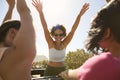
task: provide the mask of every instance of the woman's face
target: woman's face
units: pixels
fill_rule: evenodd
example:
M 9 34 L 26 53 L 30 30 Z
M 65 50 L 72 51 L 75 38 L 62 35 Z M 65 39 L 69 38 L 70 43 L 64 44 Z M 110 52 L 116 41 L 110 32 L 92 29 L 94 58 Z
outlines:
M 56 42 L 57 41 L 61 41 L 64 37 L 63 31 L 59 29 L 58 29 L 54 31 L 54 35 L 53 36 Z

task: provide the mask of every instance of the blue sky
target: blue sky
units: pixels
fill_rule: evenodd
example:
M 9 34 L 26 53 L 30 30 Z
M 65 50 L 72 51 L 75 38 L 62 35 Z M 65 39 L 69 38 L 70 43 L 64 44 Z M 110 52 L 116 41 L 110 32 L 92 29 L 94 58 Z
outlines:
M 47 24 L 48 24 L 48 28 L 51 29 L 52 26 L 58 24 L 62 24 L 66 27 L 67 31 L 68 34 L 79 12 L 82 7 L 82 6 L 85 2 L 90 3 L 90 7 L 87 11 L 82 17 L 79 25 L 77 29 L 73 38 L 69 44 L 67 48 L 67 54 L 70 51 L 76 51 L 74 50 L 84 48 L 84 43 L 86 39 L 88 30 L 89 30 L 90 26 L 90 24 L 91 20 L 98 10 L 106 4 L 105 0 L 41 0 L 43 3 L 43 10 Z M 37 55 L 43 55 L 48 56 L 48 46 L 45 39 L 43 30 L 39 17 L 38 13 L 31 3 L 32 3 L 32 0 L 26 0 L 29 7 L 31 11 L 31 13 L 33 17 L 34 22 L 36 31 L 36 39 Z M 6 0 L 1 0 L 0 5 L 0 24 L 1 24 L 4 17 L 7 11 L 8 7 Z M 15 7 L 12 17 L 12 19 L 20 19 Z

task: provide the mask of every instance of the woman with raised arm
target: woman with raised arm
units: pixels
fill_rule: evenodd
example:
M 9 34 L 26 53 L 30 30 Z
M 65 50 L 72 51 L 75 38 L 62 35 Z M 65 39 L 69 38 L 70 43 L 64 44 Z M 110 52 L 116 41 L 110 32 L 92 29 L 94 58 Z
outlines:
M 20 16 L 20 21 L 16 20 L 10 20 L 4 21 L 0 27 L 0 80 L 31 80 L 31 69 L 33 60 L 36 54 L 35 41 L 35 32 L 34 27 L 32 23 L 32 18 L 30 14 L 30 11 L 26 4 L 25 0 L 17 0 L 17 9 Z M 8 0 L 12 3 L 9 4 L 13 4 L 14 2 L 13 0 Z M 13 1 L 13 3 L 11 2 Z
M 48 44 L 49 50 L 49 61 L 46 69 L 45 72 L 44 76 L 54 76 L 59 74 L 60 72 L 65 70 L 64 60 L 66 52 L 66 48 L 67 46 L 70 42 L 73 37 L 74 33 L 76 30 L 79 24 L 81 18 L 84 13 L 88 10 L 89 6 L 89 4 L 87 3 L 84 4 L 79 14 L 78 15 L 76 20 L 73 26 L 72 27 L 72 28 L 68 35 L 66 35 L 66 30 L 64 26 L 59 24 L 55 26 L 53 26 L 53 29 L 52 27 L 51 32 L 49 32 L 47 24 L 45 20 L 44 15 L 42 9 L 42 5 L 40 1 L 41 0 L 33 0 L 33 4 L 35 8 L 36 8 L 39 13 L 40 18 L 44 32 L 46 40 Z

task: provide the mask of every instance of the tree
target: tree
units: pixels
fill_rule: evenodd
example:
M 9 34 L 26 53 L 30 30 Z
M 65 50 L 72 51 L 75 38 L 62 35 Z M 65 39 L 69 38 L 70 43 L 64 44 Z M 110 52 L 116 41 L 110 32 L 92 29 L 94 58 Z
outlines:
M 94 55 L 86 52 L 85 51 L 84 49 L 77 49 L 76 51 L 70 52 L 68 53 L 65 59 L 65 64 L 67 69 L 74 69 L 79 67 L 89 58 L 93 56 Z

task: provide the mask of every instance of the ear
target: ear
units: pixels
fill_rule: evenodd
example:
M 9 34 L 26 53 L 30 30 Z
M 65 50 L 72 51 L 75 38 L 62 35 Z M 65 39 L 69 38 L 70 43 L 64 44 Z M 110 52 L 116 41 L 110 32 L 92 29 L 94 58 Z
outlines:
M 8 32 L 9 36 L 15 36 L 16 34 L 16 32 L 14 28 L 10 28 Z
M 104 41 L 110 38 L 111 32 L 109 28 L 108 27 L 105 31 L 103 38 L 102 37 L 101 41 Z
M 99 46 L 104 49 L 108 48 L 110 46 L 108 46 L 111 42 L 112 37 L 110 28 L 107 28 L 105 31 L 103 38 L 98 42 Z
M 104 34 L 104 39 L 106 39 L 110 37 L 111 33 L 110 28 L 107 28 Z

